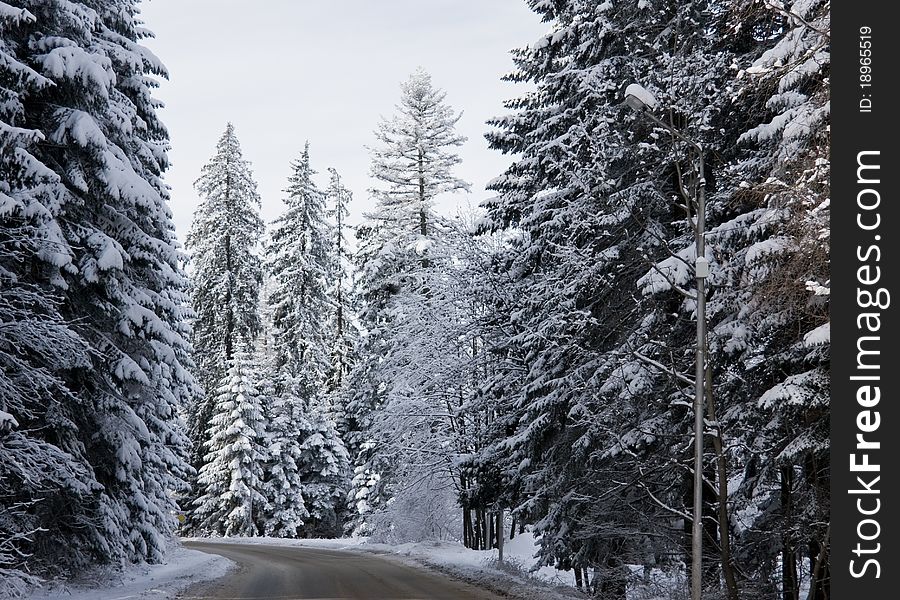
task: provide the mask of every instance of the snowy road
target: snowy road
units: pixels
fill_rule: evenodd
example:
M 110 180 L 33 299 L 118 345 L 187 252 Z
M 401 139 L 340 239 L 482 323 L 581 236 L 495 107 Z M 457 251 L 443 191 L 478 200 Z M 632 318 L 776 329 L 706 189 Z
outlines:
M 346 600 L 499 600 L 498 596 L 454 580 L 378 557 L 340 551 L 313 548 L 211 543 L 203 542 L 184 542 L 186 547 L 210 553 L 220 554 L 238 563 L 241 568 L 220 580 L 191 587 L 177 597 L 186 600 L 214 599 L 243 600 L 291 600 L 295 599 Z

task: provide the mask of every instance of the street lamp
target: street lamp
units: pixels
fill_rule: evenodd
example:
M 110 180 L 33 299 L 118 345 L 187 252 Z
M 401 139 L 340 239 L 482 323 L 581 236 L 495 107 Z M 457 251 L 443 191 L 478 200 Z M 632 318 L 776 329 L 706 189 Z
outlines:
M 698 177 L 696 190 L 697 220 L 695 231 L 696 256 L 695 261 L 697 320 L 697 345 L 696 349 L 694 413 L 694 460 L 691 594 L 691 600 L 701 600 L 702 582 L 702 495 L 703 421 L 704 389 L 706 362 L 706 333 L 705 280 L 709 274 L 709 263 L 705 256 L 705 180 L 703 147 L 687 137 L 679 130 L 656 117 L 651 111 L 656 105 L 656 101 L 652 94 L 638 84 L 632 83 L 625 90 L 625 104 L 640 114 L 646 116 L 697 151 L 698 157 Z

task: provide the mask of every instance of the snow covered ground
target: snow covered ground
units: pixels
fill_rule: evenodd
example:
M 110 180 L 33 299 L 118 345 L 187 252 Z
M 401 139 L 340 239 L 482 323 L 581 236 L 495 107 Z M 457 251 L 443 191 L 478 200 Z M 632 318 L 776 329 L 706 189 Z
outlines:
M 71 582 L 61 585 L 49 582 L 43 587 L 23 597 L 29 600 L 41 600 L 55 598 L 65 598 L 69 600 L 130 600 L 134 599 L 161 600 L 172 598 L 180 591 L 195 583 L 220 578 L 237 566 L 233 562 L 223 557 L 175 546 L 169 552 L 166 563 L 157 565 L 136 565 L 117 573 L 99 572 L 93 577 Z

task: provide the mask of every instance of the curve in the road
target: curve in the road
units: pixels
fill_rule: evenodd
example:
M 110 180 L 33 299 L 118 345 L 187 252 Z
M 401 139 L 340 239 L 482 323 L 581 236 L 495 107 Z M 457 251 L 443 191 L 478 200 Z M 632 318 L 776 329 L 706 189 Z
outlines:
M 222 555 L 238 563 L 240 568 L 225 578 L 193 586 L 178 596 L 183 600 L 434 600 L 501 600 L 498 596 L 464 583 L 378 557 L 364 554 L 305 547 L 291 547 L 205 542 L 186 542 L 185 546 L 205 552 Z

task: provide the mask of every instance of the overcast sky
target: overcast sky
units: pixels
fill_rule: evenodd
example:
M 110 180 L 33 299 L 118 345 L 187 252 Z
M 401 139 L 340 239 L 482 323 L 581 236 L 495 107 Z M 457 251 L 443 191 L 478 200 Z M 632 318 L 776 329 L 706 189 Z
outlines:
M 500 81 L 500 77 L 514 67 L 508 50 L 533 43 L 548 27 L 520 0 L 192 0 L 144 0 L 141 17 L 157 38 L 144 41 L 169 69 L 170 77 L 156 93 L 166 106 L 160 114 L 171 135 L 171 167 L 166 177 L 172 189 L 172 206 L 179 238 L 183 241 L 199 199 L 192 185 L 211 155 L 227 121 L 233 122 L 246 159 L 251 160 L 263 203 L 263 216 L 268 223 L 279 213 L 290 162 L 300 153 L 305 139 L 311 143 L 311 160 L 321 187 L 327 185 L 327 167 L 336 167 L 354 194 L 352 222 L 371 206 L 366 190 L 372 186 L 366 145 L 374 144 L 372 133 L 381 115 L 390 116 L 400 96 L 399 84 L 419 65 L 431 73 L 434 84 L 447 92 L 447 103 L 464 114 L 457 128 L 470 139 L 460 151 L 463 161 L 457 173 L 473 184 L 471 195 L 458 194 L 441 202 L 445 211 L 458 202 L 476 204 L 486 197 L 485 184 L 505 170 L 510 158 L 487 148 L 485 119 L 506 113 L 501 101 L 521 94 L 523 86 Z

